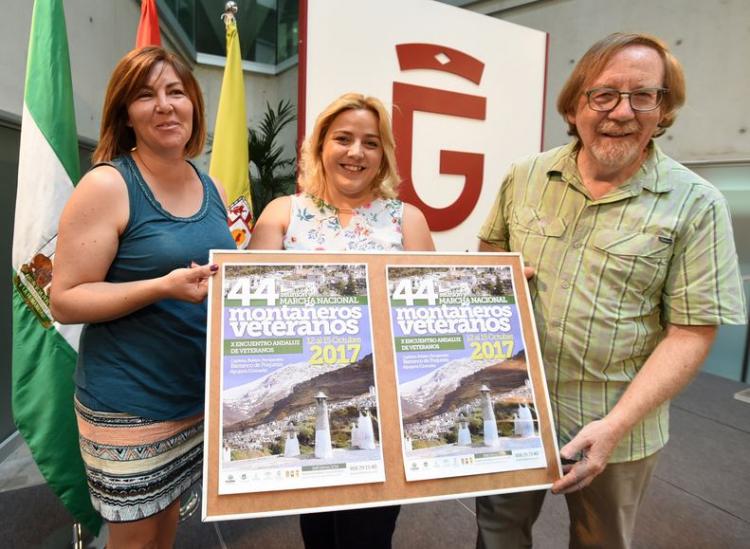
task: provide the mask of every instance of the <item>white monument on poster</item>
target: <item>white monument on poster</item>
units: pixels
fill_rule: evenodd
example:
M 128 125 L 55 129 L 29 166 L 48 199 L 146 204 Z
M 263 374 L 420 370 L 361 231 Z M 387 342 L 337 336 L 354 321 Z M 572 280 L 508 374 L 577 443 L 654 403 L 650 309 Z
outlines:
M 542 142 L 547 34 L 431 0 L 307 0 L 306 21 L 301 23 L 303 45 L 300 50 L 300 129 L 305 135 L 313 126 L 317 114 L 336 97 L 351 90 L 380 98 L 393 113 L 403 198 L 419 206 L 426 214 L 438 250 L 475 250 L 477 233 L 486 216 L 511 161 L 540 150 Z

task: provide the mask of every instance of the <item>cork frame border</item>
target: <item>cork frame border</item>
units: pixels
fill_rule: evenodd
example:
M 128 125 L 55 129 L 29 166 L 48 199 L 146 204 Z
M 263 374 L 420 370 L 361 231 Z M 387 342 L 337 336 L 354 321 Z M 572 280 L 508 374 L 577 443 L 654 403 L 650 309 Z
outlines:
M 562 473 L 547 387 L 527 283 L 523 275 L 521 255 L 516 253 L 456 253 L 434 252 L 389 253 L 383 252 L 312 252 L 220 251 L 212 250 L 210 261 L 220 266 L 218 273 L 209 281 L 208 314 L 202 515 L 202 521 L 228 520 L 433 501 L 549 488 Z M 376 370 L 386 482 L 315 488 L 294 489 L 282 491 L 219 495 L 220 409 L 221 292 L 224 263 L 278 263 L 367 263 L 370 290 L 372 325 L 385 327 L 373 331 L 373 351 L 377 356 Z M 526 345 L 526 357 L 535 398 L 540 434 L 545 452 L 546 467 L 457 477 L 407 482 L 404 473 L 400 419 L 387 294 L 386 265 L 504 265 L 512 267 L 519 317 Z

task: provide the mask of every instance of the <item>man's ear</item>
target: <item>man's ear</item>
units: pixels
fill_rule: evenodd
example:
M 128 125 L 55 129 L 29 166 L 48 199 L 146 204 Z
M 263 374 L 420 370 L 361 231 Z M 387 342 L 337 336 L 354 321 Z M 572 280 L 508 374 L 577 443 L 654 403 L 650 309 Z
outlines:
M 658 125 L 660 127 L 664 127 L 663 124 L 667 114 L 665 111 L 663 103 L 659 107 L 660 117 Z

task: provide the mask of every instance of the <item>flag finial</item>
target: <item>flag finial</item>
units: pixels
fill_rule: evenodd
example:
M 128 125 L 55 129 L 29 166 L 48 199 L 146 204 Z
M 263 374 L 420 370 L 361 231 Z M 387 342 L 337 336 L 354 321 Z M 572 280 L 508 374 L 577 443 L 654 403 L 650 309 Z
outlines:
M 225 3 L 225 9 L 221 17 L 224 20 L 225 24 L 229 21 L 234 20 L 236 15 L 238 12 L 238 4 L 234 1 L 230 0 Z

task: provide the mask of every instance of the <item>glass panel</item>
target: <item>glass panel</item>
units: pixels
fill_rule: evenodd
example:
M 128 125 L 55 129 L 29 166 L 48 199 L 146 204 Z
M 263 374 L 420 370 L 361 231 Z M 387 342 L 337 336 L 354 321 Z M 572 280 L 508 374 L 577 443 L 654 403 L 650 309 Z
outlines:
M 297 54 L 298 48 L 298 0 L 278 0 L 278 22 L 277 45 L 277 64 L 282 62 Z
M 298 26 L 298 0 L 237 0 L 239 9 L 237 20 L 242 58 L 249 61 L 273 65 L 277 64 L 297 54 Z M 160 0 L 159 9 L 169 10 L 186 34 L 197 51 L 225 57 L 225 30 L 221 15 L 225 3 L 214 0 Z
M 158 9 L 162 9 L 163 6 L 159 5 L 159 4 L 163 3 L 167 5 L 174 15 L 175 14 L 177 13 L 176 3 L 177 5 L 178 0 L 160 0 L 157 4 Z
M 198 2 L 196 17 L 200 24 L 196 24 L 196 32 L 193 38 L 196 51 L 225 57 L 226 53 L 225 37 L 226 33 L 224 24 L 221 18 L 224 2 L 202 0 Z M 242 43 L 242 37 L 240 37 L 240 43 Z
M 243 58 L 260 63 L 276 64 L 276 0 L 252 0 L 246 3 L 248 8 L 238 14 L 238 25 Z
M 237 23 L 239 34 L 241 53 L 243 59 L 272 65 L 276 63 L 275 52 L 276 26 L 276 0 L 239 0 L 238 5 Z M 198 0 L 197 7 L 195 46 L 197 51 L 220 56 L 225 56 L 226 51 L 225 36 L 225 29 L 221 16 L 223 3 L 212 0 Z
M 714 165 L 688 166 L 693 170 L 716 186 L 726 198 L 730 209 L 735 240 L 741 272 L 745 281 L 745 296 L 750 299 L 750 187 L 746 184 L 750 178 L 750 165 L 722 165 L 718 163 Z M 741 373 L 744 360 L 746 340 L 750 334 L 748 325 L 726 325 L 720 327 L 712 349 L 704 364 L 703 370 L 735 380 L 741 380 Z
M 185 31 L 187 35 L 191 37 L 194 46 L 195 45 L 195 41 L 193 37 L 195 36 L 195 25 L 196 21 L 195 12 L 195 5 L 193 0 L 173 0 L 174 6 L 173 12 L 179 23 Z

